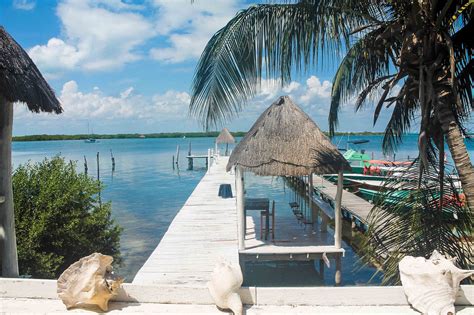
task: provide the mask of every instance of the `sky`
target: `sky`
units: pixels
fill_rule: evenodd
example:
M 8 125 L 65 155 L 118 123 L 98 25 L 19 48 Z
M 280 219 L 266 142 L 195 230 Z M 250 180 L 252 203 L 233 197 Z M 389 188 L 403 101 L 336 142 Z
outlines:
M 0 23 L 27 52 L 54 90 L 64 109 L 62 115 L 29 113 L 24 104 L 15 104 L 14 135 L 43 134 L 73 134 L 93 132 L 98 134 L 203 131 L 202 126 L 188 114 L 191 84 L 197 62 L 208 40 L 238 12 L 254 2 L 243 0 L 201 0 L 193 2 L 184 0 L 0 0 Z M 247 131 L 259 115 L 281 95 L 290 95 L 297 104 L 314 119 L 321 129 L 327 130 L 331 88 L 336 65 L 326 64 L 294 78 L 290 84 L 282 87 L 278 79 L 266 78 L 258 95 L 247 102 L 239 117 L 225 124 L 231 131 Z M 355 113 L 353 102 L 349 102 L 341 110 L 339 131 L 383 131 L 389 116 L 389 111 L 383 111 L 376 126 L 372 126 L 373 112 L 371 108 Z

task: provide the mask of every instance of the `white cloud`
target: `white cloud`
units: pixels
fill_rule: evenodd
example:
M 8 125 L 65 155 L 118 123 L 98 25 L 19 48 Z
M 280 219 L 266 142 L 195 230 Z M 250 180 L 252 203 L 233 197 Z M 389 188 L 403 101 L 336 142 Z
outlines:
M 99 87 L 95 87 L 89 92 L 84 92 L 80 90 L 78 84 L 74 81 L 69 81 L 64 84 L 58 97 L 62 104 L 64 111 L 61 115 L 40 114 L 40 115 L 30 113 L 26 110 L 26 106 L 18 106 L 15 115 L 16 119 L 20 120 L 29 119 L 34 115 L 36 119 L 43 119 L 50 120 L 59 119 L 64 121 L 85 120 L 94 119 L 104 121 L 129 119 L 148 120 L 157 122 L 169 119 L 182 119 L 183 113 L 187 114 L 190 98 L 189 93 L 170 90 L 162 94 L 158 94 L 148 97 L 134 93 L 134 88 L 130 87 L 121 92 L 117 96 L 105 95 Z
M 312 76 L 306 80 L 306 90 L 304 94 L 300 98 L 302 102 L 308 103 L 315 99 L 315 98 L 326 99 L 330 98 L 332 85 L 331 82 L 327 81 L 326 80 L 322 82 L 316 76 Z
M 44 73 L 50 77 L 57 77 L 61 71 L 81 70 L 90 71 L 100 71 L 113 69 L 144 58 L 150 58 L 168 63 L 175 63 L 198 58 L 212 35 L 229 21 L 244 4 L 242 0 L 200 0 L 192 3 L 188 0 L 151 0 L 138 4 L 123 0 L 61 0 L 58 4 L 56 12 L 61 22 L 61 34 L 50 39 L 46 44 L 33 46 L 28 53 Z M 150 48 L 144 46 L 149 44 L 152 39 L 156 47 Z M 18 3 L 28 3 L 23 0 Z
M 214 33 L 224 26 L 236 13 L 242 6 L 241 1 L 235 0 L 222 0 L 218 1 L 210 0 L 199 0 L 190 5 L 189 0 L 154 0 L 154 4 L 158 11 L 157 18 L 156 29 L 159 34 L 167 37 L 168 46 L 156 47 L 150 50 L 150 56 L 155 59 L 166 62 L 175 63 L 181 62 L 188 59 L 195 59 L 200 56 L 205 46 Z
M 68 70 L 77 69 L 93 71 L 98 70 L 106 70 L 116 68 L 128 63 L 141 59 L 142 55 L 135 50 L 156 34 L 153 25 L 140 14 L 132 11 L 142 9 L 142 6 L 133 5 L 117 0 L 102 0 L 98 1 L 86 0 L 64 0 L 58 4 L 57 14 L 61 21 L 64 39 L 54 38 L 50 39 L 46 45 L 38 45 L 31 48 L 28 53 L 38 65 L 41 70 L 47 73 L 56 72 L 64 69 Z
M 34 61 L 43 69 L 53 69 L 58 66 L 67 69 L 72 69 L 77 66 L 80 60 L 83 59 L 84 55 L 83 53 L 79 52 L 77 48 L 71 45 L 66 44 L 63 40 L 56 38 L 51 38 L 46 45 L 37 45 L 30 49 L 29 54 Z
M 13 0 L 13 6 L 15 9 L 24 10 L 30 10 L 34 9 L 36 5 L 36 1 L 32 0 Z

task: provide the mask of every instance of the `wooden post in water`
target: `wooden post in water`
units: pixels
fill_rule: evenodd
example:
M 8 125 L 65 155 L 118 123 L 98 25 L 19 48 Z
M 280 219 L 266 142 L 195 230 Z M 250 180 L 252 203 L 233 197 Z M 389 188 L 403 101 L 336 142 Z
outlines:
M 208 149 L 208 152 L 206 162 L 207 171 L 211 170 L 210 169 L 211 163 L 211 149 Z
M 100 174 L 100 167 L 99 152 L 97 152 L 97 178 L 99 189 L 98 194 L 99 204 L 100 209 L 101 207 L 101 191 Z
M 112 149 L 110 149 L 111 156 L 112 166 L 112 172 L 116 171 L 115 170 L 115 159 L 113 155 Z
M 179 168 L 179 152 L 180 150 L 179 151 L 180 148 L 178 143 L 176 151 L 176 167 Z
M 338 174 L 337 191 L 335 201 L 335 232 L 334 236 L 335 240 L 335 247 L 339 250 L 342 246 L 342 217 L 341 208 L 343 188 L 343 172 L 341 169 Z M 340 284 L 342 279 L 341 260 L 341 255 L 336 255 L 336 262 L 335 283 Z
M 189 142 L 188 153 L 188 170 L 193 170 L 193 159 L 191 158 L 192 152 L 192 148 L 191 141 Z
M 14 208 L 12 180 L 11 145 L 12 139 L 13 111 L 13 104 L 0 95 L 0 199 L 0 231 L 0 252 L 2 264 L 2 277 L 19 277 L 18 260 L 15 229 Z
M 242 169 L 238 166 L 236 166 L 235 174 L 236 178 L 236 198 L 237 208 L 238 230 L 238 244 L 239 250 L 245 250 L 245 219 L 246 221 L 244 207 L 245 203 L 244 190 L 244 182 Z
M 85 155 L 84 156 L 84 172 L 87 176 L 88 172 L 88 168 L 87 159 Z

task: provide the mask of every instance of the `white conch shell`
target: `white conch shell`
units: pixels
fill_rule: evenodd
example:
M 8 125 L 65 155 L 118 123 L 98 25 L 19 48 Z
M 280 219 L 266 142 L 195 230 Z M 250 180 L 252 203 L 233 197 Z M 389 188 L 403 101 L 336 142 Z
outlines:
M 216 305 L 223 309 L 231 309 L 235 315 L 240 315 L 243 313 L 243 305 L 240 296 L 238 292 L 243 282 L 243 278 L 240 266 L 237 267 L 224 260 L 217 264 L 213 271 L 211 278 L 207 285 L 211 295 Z
M 419 257 L 405 256 L 399 263 L 400 276 L 403 288 L 409 302 L 413 307 L 424 314 L 433 315 L 438 315 L 455 314 L 454 302 L 458 291 L 460 282 L 464 279 L 474 274 L 474 271 L 464 270 L 457 268 L 453 263 L 456 259 L 448 259 L 435 250 L 429 259 Z
M 111 297 L 116 294 L 118 289 L 123 281 L 123 279 L 113 274 L 111 265 L 113 258 L 109 256 L 98 253 L 94 253 L 81 259 L 70 266 L 62 273 L 57 282 L 57 291 L 58 295 L 68 309 L 73 307 L 80 306 L 96 305 L 105 312 L 108 308 L 108 302 Z

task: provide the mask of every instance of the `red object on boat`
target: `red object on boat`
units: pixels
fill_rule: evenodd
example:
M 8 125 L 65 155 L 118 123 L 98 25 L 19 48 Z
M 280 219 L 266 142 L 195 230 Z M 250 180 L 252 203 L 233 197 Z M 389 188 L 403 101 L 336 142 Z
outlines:
M 411 165 L 412 162 L 410 161 L 396 161 L 378 160 L 369 160 L 368 162 L 372 164 L 379 164 L 386 166 L 390 166 Z

